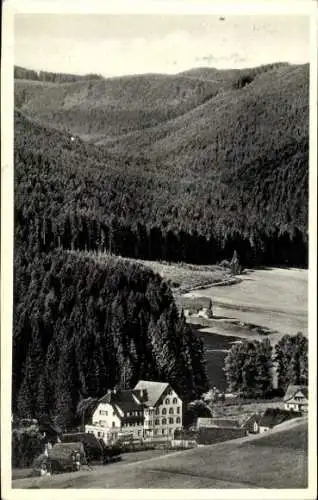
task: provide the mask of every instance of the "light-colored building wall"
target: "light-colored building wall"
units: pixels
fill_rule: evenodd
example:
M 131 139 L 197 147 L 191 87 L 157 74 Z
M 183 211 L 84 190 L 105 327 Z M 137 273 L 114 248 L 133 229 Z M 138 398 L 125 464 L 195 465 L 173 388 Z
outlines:
M 94 434 L 98 439 L 103 439 L 105 443 L 106 444 L 110 444 L 116 441 L 121 430 L 120 428 L 109 428 L 103 427 L 99 425 L 86 425 L 85 428 L 85 432 Z
M 164 436 L 173 437 L 175 430 L 182 428 L 182 401 L 173 389 L 172 389 L 164 395 L 156 406 L 154 414 L 154 437 L 160 437 Z
M 260 426 L 259 429 L 259 433 L 263 433 L 269 431 L 270 429 L 270 427 Z
M 92 421 L 92 425 L 97 425 L 108 428 L 121 428 L 121 421 L 114 409 L 113 406 L 107 403 L 100 403 L 93 414 Z

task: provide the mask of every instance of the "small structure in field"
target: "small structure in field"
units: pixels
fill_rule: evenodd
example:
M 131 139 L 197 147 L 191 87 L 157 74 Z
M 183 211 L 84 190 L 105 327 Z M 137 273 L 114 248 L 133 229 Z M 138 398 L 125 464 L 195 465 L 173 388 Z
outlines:
M 283 399 L 286 410 L 291 410 L 297 412 L 308 413 L 308 387 L 299 385 L 289 385 Z
M 233 255 L 230 265 L 230 267 L 232 275 L 236 275 L 241 273 L 241 267 L 239 261 L 238 255 L 235 249 Z
M 262 417 L 261 413 L 253 413 L 253 414 L 249 416 L 241 423 L 241 427 L 245 429 L 248 434 L 255 434 L 259 432 L 259 425 Z

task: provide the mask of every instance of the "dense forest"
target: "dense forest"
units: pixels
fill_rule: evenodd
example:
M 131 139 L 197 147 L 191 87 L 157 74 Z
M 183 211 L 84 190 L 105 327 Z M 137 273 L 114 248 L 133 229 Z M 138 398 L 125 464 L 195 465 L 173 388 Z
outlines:
M 213 263 L 231 256 L 236 248 L 243 265 L 251 266 L 260 264 L 306 266 L 308 243 L 307 227 L 308 211 L 308 66 L 282 66 L 253 74 L 251 83 L 245 74 L 240 85 L 232 75 L 230 80 L 224 77 L 227 86 L 232 81 L 232 90 L 226 90 L 223 83 L 214 97 L 173 119 L 167 119 L 162 125 L 146 127 L 137 112 L 132 127 L 140 126 L 142 130 L 117 137 L 98 145 L 72 134 L 71 127 L 63 132 L 43 124 L 43 116 L 33 109 L 32 98 L 25 106 L 19 90 L 16 95 L 20 109 L 15 112 L 16 219 L 20 228 L 34 228 L 24 234 L 24 239 L 34 238 L 41 249 L 61 247 L 68 249 L 107 250 L 123 256 L 200 263 Z M 84 107 L 91 115 L 87 123 L 97 124 L 98 112 L 92 107 L 77 104 L 79 85 L 86 85 L 86 81 L 68 85 L 68 92 L 75 92 L 74 103 L 65 112 L 77 115 Z M 63 86 L 55 84 L 53 91 L 58 93 Z M 107 105 L 102 114 L 107 121 Z M 133 81 L 135 93 L 139 86 Z M 95 85 L 105 85 L 103 79 Z M 159 96 L 164 86 L 161 81 Z M 56 94 L 50 94 L 54 103 Z
M 207 388 L 202 345 L 178 313 L 170 290 L 162 280 L 150 270 L 124 261 L 113 256 L 102 262 L 93 256 L 84 255 L 84 250 L 105 250 L 111 254 L 145 259 L 213 263 L 232 256 L 236 249 L 242 265 L 251 266 L 261 264 L 307 266 L 308 170 L 308 66 L 291 66 L 283 64 L 242 71 L 198 70 L 174 76 L 152 75 L 106 80 L 95 75 L 80 78 L 66 75 L 35 74 L 16 67 L 14 160 L 15 174 L 15 269 L 13 363 L 13 411 L 22 417 L 48 415 L 62 425 L 73 423 L 78 402 L 87 397 L 100 397 L 109 387 L 133 385 L 139 377 L 170 381 L 186 402 L 195 398 Z
M 186 401 L 195 398 L 207 388 L 202 344 L 186 323 L 184 317 L 179 315 L 170 290 L 160 277 L 147 268 L 135 265 L 113 258 L 103 262 L 74 253 L 59 251 L 38 255 L 30 260 L 24 251 L 17 249 L 15 260 L 13 363 L 13 412 L 24 418 L 39 418 L 46 415 L 62 426 L 74 424 L 77 402 L 86 397 L 101 397 L 110 387 L 131 387 L 140 379 L 169 381 Z

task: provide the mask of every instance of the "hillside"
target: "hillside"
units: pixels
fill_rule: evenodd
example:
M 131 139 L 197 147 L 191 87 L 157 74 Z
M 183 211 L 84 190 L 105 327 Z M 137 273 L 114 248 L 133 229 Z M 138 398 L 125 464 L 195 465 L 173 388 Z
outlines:
M 21 224 L 34 225 L 34 216 L 46 227 L 44 247 L 57 246 L 82 250 L 108 250 L 125 256 L 142 259 L 180 261 L 210 264 L 231 256 L 235 248 L 244 266 L 257 264 L 307 266 L 308 172 L 308 65 L 294 66 L 283 64 L 241 71 L 200 71 L 204 77 L 149 75 L 58 84 L 16 79 L 15 149 L 17 217 Z M 93 143 L 102 132 L 103 138 L 97 145 Z M 30 210 L 33 204 L 40 207 Z
M 116 386 L 121 388 L 132 387 L 141 379 L 169 381 L 186 402 L 191 400 L 207 389 L 202 343 L 193 334 L 191 329 L 177 311 L 171 291 L 158 275 L 153 273 L 149 268 L 110 257 L 102 262 L 92 256 L 60 251 L 30 256 L 25 247 L 19 245 L 15 253 L 13 356 L 13 413 L 25 418 L 39 418 L 45 415 L 55 418 L 62 427 L 72 425 L 76 422 L 76 407 L 80 399 L 87 397 L 101 397 L 110 389 Z
M 138 131 L 164 123 L 189 111 L 213 97 L 222 88 L 222 84 L 177 75 L 173 77 L 164 75 L 140 75 L 97 80 L 86 80 L 49 86 L 44 82 L 37 82 L 42 84 L 41 93 L 32 80 L 15 80 L 15 103 L 18 108 L 30 117 L 35 118 L 44 124 L 50 124 L 60 129 L 66 128 L 73 133 L 94 140 L 119 136 L 132 131 Z
M 49 478 L 30 478 L 13 481 L 13 488 L 35 487 L 40 488 L 162 488 L 265 488 L 270 489 L 277 488 L 307 488 L 307 422 L 298 422 L 286 430 L 270 431 L 267 435 L 263 436 L 250 437 L 181 452 L 177 452 L 161 457 L 157 457 L 134 463 L 113 464 L 100 468 L 96 468 L 93 472 L 82 471 L 71 475 L 65 474 Z

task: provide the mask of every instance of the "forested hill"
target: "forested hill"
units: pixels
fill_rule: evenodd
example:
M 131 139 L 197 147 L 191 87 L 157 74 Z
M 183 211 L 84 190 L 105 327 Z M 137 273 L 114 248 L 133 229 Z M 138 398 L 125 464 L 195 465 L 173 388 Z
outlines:
M 32 86 L 45 85 L 32 81 L 23 101 L 18 84 L 16 102 L 21 109 L 15 113 L 15 166 L 17 230 L 28 245 L 46 251 L 60 246 L 66 249 L 100 249 L 131 257 L 187 261 L 197 263 L 212 263 L 231 256 L 235 248 L 243 264 L 251 266 L 257 264 L 307 266 L 308 172 L 308 65 L 298 66 L 278 65 L 270 68 L 245 71 L 244 75 L 233 72 L 226 73 L 202 71 L 196 76 L 158 77 L 124 77 L 118 87 L 106 80 L 92 83 L 113 90 L 103 98 L 114 104 L 116 99 L 139 109 L 143 102 L 142 94 L 133 96 L 148 83 L 150 89 L 143 99 L 150 113 L 150 95 L 157 95 L 156 113 L 168 79 L 170 93 L 173 80 L 183 86 L 187 81 L 217 86 L 216 95 L 199 104 L 195 92 L 185 99 L 186 105 L 193 108 L 186 112 L 177 98 L 171 109 L 178 116 L 167 118 L 159 125 L 146 127 L 139 114 L 131 115 L 133 131 L 116 137 L 110 121 L 111 134 L 105 131 L 104 144 L 98 145 L 85 141 L 72 132 L 60 131 L 43 124 L 43 117 L 35 102 L 44 98 L 37 88 L 32 99 L 28 93 Z M 73 84 L 45 84 L 53 110 L 56 96 L 63 89 L 87 89 L 87 81 Z M 84 93 L 82 103 L 89 114 L 88 125 L 94 123 L 98 107 L 87 107 Z M 68 100 L 68 113 L 78 112 L 78 95 L 73 106 Z M 129 122 L 119 119 L 120 126 Z M 105 121 L 109 115 L 103 110 Z M 67 94 L 64 102 L 71 97 Z
M 14 66 L 14 79 L 18 80 L 19 79 L 33 81 L 45 82 L 58 83 L 69 83 L 78 81 L 83 80 L 97 80 L 102 78 L 102 76 L 94 74 L 80 75 L 69 74 L 63 73 L 57 73 L 45 71 L 36 71 L 24 68 L 19 66 Z
M 108 389 L 115 387 L 132 387 L 140 379 L 169 381 L 186 401 L 192 400 L 208 387 L 203 360 L 203 346 L 177 311 L 171 291 L 163 281 L 149 269 L 134 265 L 115 258 L 101 260 L 63 251 L 37 255 L 31 259 L 23 247 L 19 244 L 15 253 L 15 268 L 13 358 L 13 412 L 25 418 L 49 416 L 63 426 L 73 424 L 76 419 L 76 407 L 81 398 L 103 396 Z

